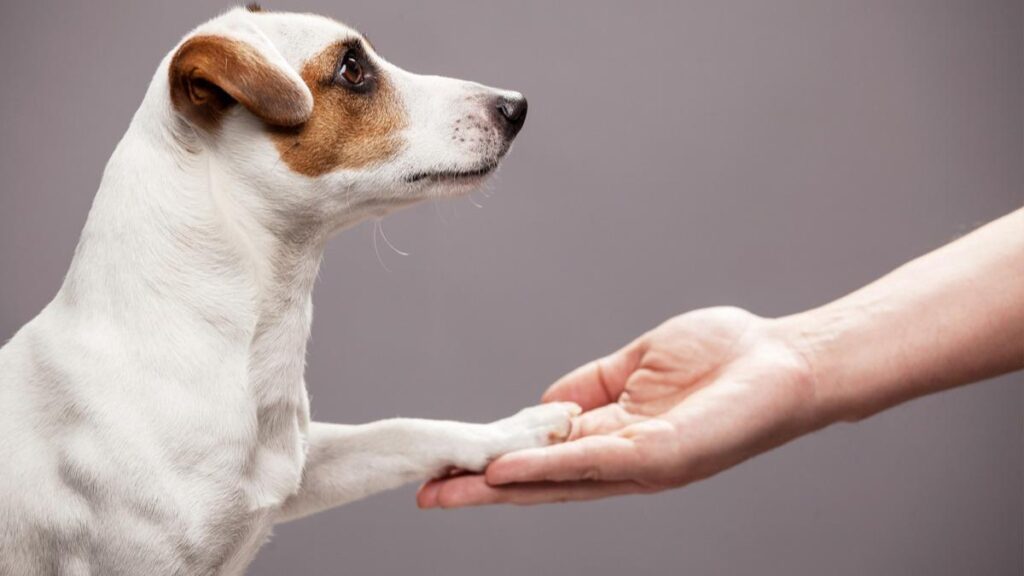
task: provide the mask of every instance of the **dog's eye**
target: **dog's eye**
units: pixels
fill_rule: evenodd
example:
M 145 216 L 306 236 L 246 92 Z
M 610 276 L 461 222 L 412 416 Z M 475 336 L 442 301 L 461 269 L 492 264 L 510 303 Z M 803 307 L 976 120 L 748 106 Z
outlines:
M 342 79 L 347 83 L 354 86 L 360 85 L 364 79 L 364 74 L 363 67 L 356 58 L 354 54 L 350 50 L 343 58 L 337 73 L 337 76 Z

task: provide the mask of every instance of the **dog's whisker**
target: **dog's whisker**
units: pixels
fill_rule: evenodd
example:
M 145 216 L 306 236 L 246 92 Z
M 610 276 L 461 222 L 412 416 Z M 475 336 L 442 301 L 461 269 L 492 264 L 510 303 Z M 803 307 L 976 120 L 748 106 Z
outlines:
M 475 207 L 480 208 L 482 209 L 484 206 L 476 201 L 470 193 L 467 197 L 469 199 L 470 203 L 474 205 Z
M 410 253 L 397 249 L 388 238 L 384 232 L 383 223 L 382 219 L 378 219 L 377 222 L 378 228 L 381 236 L 385 242 L 393 251 L 402 256 L 409 256 Z
M 447 222 L 441 211 L 440 204 L 436 199 L 431 203 L 433 203 L 435 211 L 439 219 L 443 225 L 447 225 Z
M 377 240 L 377 231 L 380 225 L 380 220 L 375 220 L 372 229 L 372 241 L 375 254 L 378 261 L 382 268 L 388 273 L 392 272 L 387 266 L 384 261 L 380 253 Z

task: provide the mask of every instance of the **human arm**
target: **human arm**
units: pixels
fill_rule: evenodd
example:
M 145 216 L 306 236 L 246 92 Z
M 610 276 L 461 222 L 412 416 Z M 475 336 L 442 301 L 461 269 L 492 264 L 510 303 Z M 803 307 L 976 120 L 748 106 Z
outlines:
M 417 496 L 420 507 L 450 507 L 494 503 L 531 503 L 598 498 L 619 494 L 656 491 L 679 486 L 715 474 L 774 447 L 838 421 L 856 421 L 913 398 L 1024 368 L 1024 210 L 1018 210 L 902 267 L 866 287 L 823 307 L 779 319 L 764 319 L 734 308 L 705 309 L 675 317 L 610 355 L 584 365 L 556 382 L 543 397 L 545 401 L 572 400 L 587 410 L 576 421 L 570 443 L 509 454 L 489 465 L 485 476 L 469 476 L 428 483 Z

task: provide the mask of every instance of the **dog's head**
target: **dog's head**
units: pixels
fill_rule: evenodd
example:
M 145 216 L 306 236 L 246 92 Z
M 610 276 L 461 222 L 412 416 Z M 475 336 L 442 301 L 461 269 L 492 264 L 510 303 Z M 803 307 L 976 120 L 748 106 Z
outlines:
M 212 154 L 228 177 L 248 183 L 260 197 L 258 209 L 288 220 L 300 216 L 308 225 L 317 221 L 334 228 L 423 199 L 451 196 L 470 191 L 495 169 L 524 123 L 528 104 L 521 94 L 448 78 L 412 74 L 384 60 L 365 37 L 346 25 L 320 16 L 262 11 L 253 7 L 233 10 L 197 28 L 182 41 L 166 62 L 171 106 L 176 122 L 202 153 Z M 250 205 L 258 200 L 241 198 L 238 202 Z

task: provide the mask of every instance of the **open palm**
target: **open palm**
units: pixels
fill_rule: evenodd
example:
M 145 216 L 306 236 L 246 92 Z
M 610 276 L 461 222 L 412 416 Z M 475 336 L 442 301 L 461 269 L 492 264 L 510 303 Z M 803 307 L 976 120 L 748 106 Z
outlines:
M 465 476 L 432 481 L 422 488 L 417 500 L 422 507 L 452 507 L 492 503 L 537 503 L 567 500 L 583 500 L 635 492 L 650 492 L 680 486 L 718 472 L 819 426 L 813 381 L 807 365 L 791 344 L 774 330 L 771 322 L 735 308 L 708 308 L 673 318 L 612 354 L 578 368 L 555 383 L 544 395 L 544 401 L 573 401 L 586 411 L 578 417 L 568 443 L 509 454 L 491 463 L 484 476 Z

